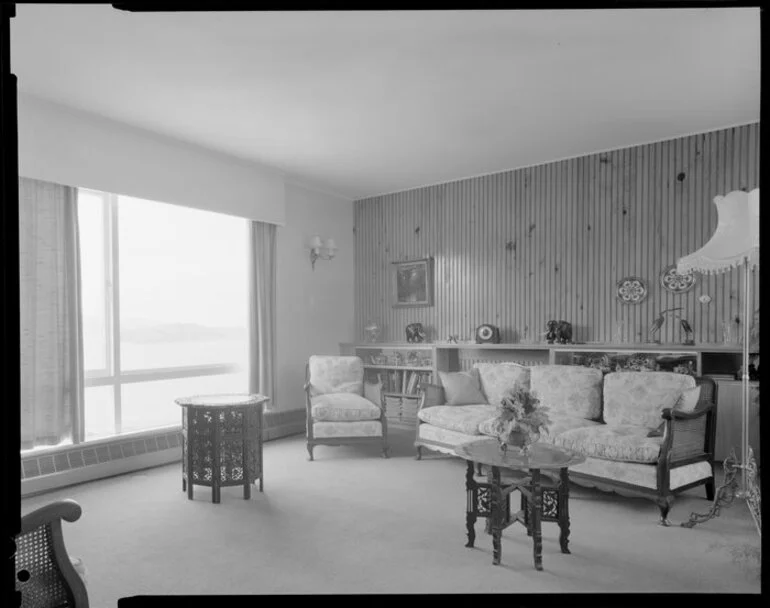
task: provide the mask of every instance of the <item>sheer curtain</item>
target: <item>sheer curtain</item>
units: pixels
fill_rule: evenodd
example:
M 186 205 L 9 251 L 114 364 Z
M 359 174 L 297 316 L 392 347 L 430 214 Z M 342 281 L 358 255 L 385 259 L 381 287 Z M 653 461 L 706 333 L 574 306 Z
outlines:
M 249 348 L 250 364 L 249 387 L 250 392 L 264 395 L 270 398 L 270 406 L 277 407 L 275 363 L 276 349 L 275 336 L 276 299 L 276 225 L 252 220 L 250 227 L 250 253 L 249 257 L 250 303 L 249 323 L 250 343 Z
M 19 187 L 20 286 L 21 332 L 20 338 L 21 360 L 21 449 L 60 444 L 67 440 L 79 441 L 82 436 L 82 409 L 84 381 L 77 208 L 76 188 L 21 177 Z

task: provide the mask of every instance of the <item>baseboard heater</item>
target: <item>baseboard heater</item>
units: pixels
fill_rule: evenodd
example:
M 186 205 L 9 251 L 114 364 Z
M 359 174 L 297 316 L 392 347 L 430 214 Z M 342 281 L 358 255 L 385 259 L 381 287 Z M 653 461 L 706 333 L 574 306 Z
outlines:
M 118 437 L 96 442 L 91 442 L 60 448 L 54 451 L 21 456 L 21 495 L 26 496 L 70 485 L 179 461 L 181 456 L 182 429 L 160 429 L 156 432 L 143 433 L 139 436 Z M 305 410 L 290 410 L 289 411 L 265 412 L 263 438 L 266 441 L 305 432 Z

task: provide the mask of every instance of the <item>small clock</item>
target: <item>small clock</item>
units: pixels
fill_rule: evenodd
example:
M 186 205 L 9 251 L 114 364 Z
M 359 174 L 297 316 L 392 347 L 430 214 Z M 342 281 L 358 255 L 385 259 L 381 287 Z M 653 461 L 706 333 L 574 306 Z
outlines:
M 500 343 L 500 331 L 498 327 L 488 324 L 482 324 L 476 328 L 475 337 L 476 343 Z

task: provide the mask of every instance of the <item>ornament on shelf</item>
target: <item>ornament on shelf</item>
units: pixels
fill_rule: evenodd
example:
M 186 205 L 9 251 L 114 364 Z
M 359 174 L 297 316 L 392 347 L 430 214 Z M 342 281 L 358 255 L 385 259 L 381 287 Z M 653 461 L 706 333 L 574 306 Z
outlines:
M 545 333 L 546 339 L 549 344 L 557 343 L 560 344 L 565 344 L 572 343 L 572 328 L 571 323 L 561 320 L 551 320 L 546 323 L 547 329 Z
M 420 343 L 425 342 L 426 334 L 423 328 L 422 323 L 411 323 L 406 326 L 406 341 L 409 343 Z
M 369 320 L 364 327 L 364 331 L 366 336 L 366 341 L 372 343 L 376 342 L 379 337 L 381 333 L 381 326 L 375 321 Z

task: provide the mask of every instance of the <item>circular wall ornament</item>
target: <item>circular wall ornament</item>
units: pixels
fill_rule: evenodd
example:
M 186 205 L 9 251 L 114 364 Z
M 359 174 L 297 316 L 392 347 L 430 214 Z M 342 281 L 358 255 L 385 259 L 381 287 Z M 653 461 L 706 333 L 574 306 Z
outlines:
M 645 281 L 638 277 L 631 276 L 622 279 L 617 283 L 616 296 L 621 302 L 629 304 L 639 304 L 648 296 L 648 289 Z
M 678 273 L 675 264 L 667 266 L 661 273 L 660 278 L 661 285 L 670 292 L 678 294 L 685 293 L 694 287 L 697 281 L 696 273 L 691 271 L 683 274 Z
M 701 304 L 709 304 L 712 300 L 711 296 L 707 294 L 703 294 L 698 298 Z

